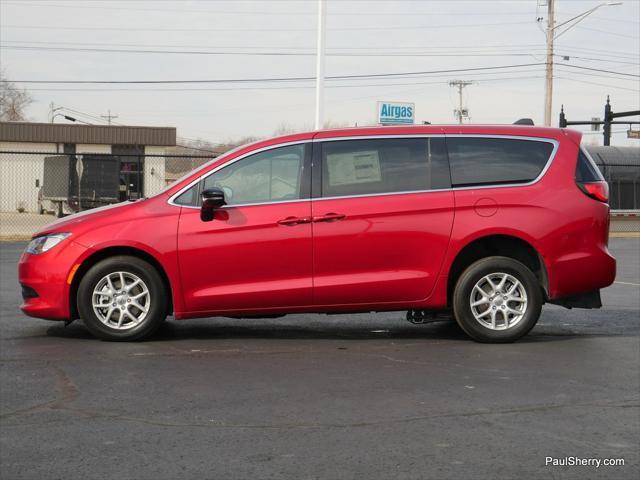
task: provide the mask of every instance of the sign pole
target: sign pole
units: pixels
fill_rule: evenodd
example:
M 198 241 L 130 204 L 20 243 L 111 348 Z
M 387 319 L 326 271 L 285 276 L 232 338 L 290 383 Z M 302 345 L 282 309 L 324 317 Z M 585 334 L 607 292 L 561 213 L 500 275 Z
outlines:
M 326 0 L 318 0 L 318 20 L 317 41 L 316 86 L 315 111 L 315 129 L 318 130 L 323 127 L 323 121 L 324 79 L 325 57 L 326 18 Z

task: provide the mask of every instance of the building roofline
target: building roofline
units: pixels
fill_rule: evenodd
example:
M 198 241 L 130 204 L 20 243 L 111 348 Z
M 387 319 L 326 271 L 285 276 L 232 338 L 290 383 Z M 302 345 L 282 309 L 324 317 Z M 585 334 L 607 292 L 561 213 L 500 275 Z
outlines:
M 90 144 L 121 145 L 176 146 L 176 127 L 127 126 L 115 125 L 83 125 L 27 122 L 0 122 L 0 141 L 5 142 Z

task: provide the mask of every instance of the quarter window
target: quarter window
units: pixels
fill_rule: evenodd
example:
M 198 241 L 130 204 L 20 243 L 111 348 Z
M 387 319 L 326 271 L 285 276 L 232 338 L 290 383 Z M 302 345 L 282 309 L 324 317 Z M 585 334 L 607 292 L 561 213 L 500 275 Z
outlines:
M 184 192 L 180 195 L 174 199 L 174 203 L 178 205 L 189 206 L 198 206 L 198 195 L 199 183 L 197 183 Z
M 454 187 L 484 185 L 493 185 L 530 182 L 538 177 L 547 163 L 553 150 L 553 144 L 547 141 L 543 141 L 501 138 L 475 138 L 453 137 L 447 139 L 452 183 Z
M 276 148 L 249 156 L 217 171 L 205 178 L 203 189 L 217 187 L 224 190 L 226 200 L 228 205 L 246 204 L 279 201 L 294 200 L 302 198 L 301 190 L 304 160 L 305 145 L 295 145 Z
M 576 181 L 581 183 L 586 182 L 591 182 L 604 181 L 604 178 L 592 159 L 580 148 L 576 169 Z
M 444 139 L 440 138 L 411 138 L 395 139 L 350 140 L 323 142 L 322 147 L 322 196 L 326 197 L 415 191 L 448 188 L 450 183 Z

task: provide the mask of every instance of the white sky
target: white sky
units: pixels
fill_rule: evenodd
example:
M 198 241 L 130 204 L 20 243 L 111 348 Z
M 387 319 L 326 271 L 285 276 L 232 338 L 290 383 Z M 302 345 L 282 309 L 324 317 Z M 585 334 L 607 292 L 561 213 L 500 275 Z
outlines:
M 0 0 L 0 61 L 9 80 L 161 80 L 314 77 L 317 0 L 253 1 L 135 1 Z M 475 0 L 417 1 L 327 0 L 328 19 L 326 72 L 327 76 L 429 71 L 545 62 L 545 37 L 535 17 L 546 17 L 546 7 L 537 8 L 538 0 L 498 1 Z M 219 142 L 248 135 L 267 136 L 281 125 L 312 128 L 314 115 L 314 81 L 299 81 L 290 83 L 145 85 L 104 85 L 24 84 L 36 100 L 27 113 L 32 121 L 47 121 L 50 102 L 94 115 L 117 114 L 116 122 L 127 124 L 177 126 L 179 136 Z M 435 74 L 421 77 L 328 81 L 325 96 L 325 119 L 338 124 L 370 124 L 375 122 L 376 100 L 415 101 L 417 120 L 451 124 L 458 97 L 448 81 L 454 79 L 475 80 L 464 92 L 472 123 L 509 123 L 526 116 L 543 123 L 544 65 L 483 72 Z M 556 53 L 570 56 L 569 62 L 556 57 L 558 63 L 640 75 L 640 1 L 625 0 L 623 5 L 603 7 L 557 40 Z M 640 109 L 640 79 L 560 66 L 555 71 L 553 122 L 556 126 L 561 102 L 570 121 L 602 116 L 606 94 L 610 94 L 614 111 Z M 558 0 L 556 10 L 559 23 L 602 2 L 581 0 Z M 231 55 L 63 51 L 54 48 L 174 50 L 235 53 Z M 614 145 L 638 145 L 638 140 L 626 140 L 626 125 L 615 126 Z M 307 56 L 239 56 L 238 52 L 303 53 Z M 587 135 L 587 141 L 602 143 L 602 135 Z M 372 56 L 381 53 L 396 55 Z

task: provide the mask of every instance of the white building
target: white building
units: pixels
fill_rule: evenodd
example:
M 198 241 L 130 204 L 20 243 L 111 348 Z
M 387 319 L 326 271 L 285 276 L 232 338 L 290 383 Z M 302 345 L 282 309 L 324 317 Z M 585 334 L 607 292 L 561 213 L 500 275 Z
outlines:
M 106 126 L 16 122 L 0 122 L 0 212 L 38 212 L 44 209 L 51 209 L 51 203 L 43 199 L 44 166 L 46 157 L 65 156 L 72 160 L 78 171 L 67 175 L 69 182 L 77 182 L 77 172 L 82 173 L 83 159 L 93 158 L 94 166 L 109 165 L 109 175 L 115 175 L 114 197 L 116 201 L 131 200 L 156 194 L 165 187 L 165 152 L 176 145 L 176 129 L 172 127 Z M 68 212 L 70 206 L 65 204 L 64 210 Z

